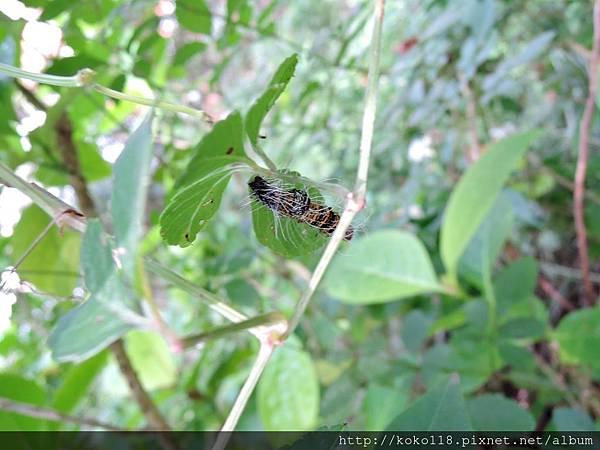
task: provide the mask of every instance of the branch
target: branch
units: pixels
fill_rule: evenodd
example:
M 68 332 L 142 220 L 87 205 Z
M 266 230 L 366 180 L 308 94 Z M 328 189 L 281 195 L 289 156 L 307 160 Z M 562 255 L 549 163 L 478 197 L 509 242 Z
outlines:
M 594 114 L 597 85 L 597 72 L 600 59 L 600 0 L 595 0 L 593 12 L 594 35 L 592 52 L 588 70 L 589 78 L 588 96 L 586 100 L 583 116 L 580 124 L 578 156 L 574 184 L 574 193 L 573 197 L 574 203 L 573 209 L 581 269 L 583 277 L 584 297 L 586 303 L 591 306 L 595 300 L 594 289 L 589 275 L 590 267 L 588 249 L 587 234 L 584 217 L 584 203 L 586 174 L 589 155 L 589 138 L 591 122 Z
M 124 347 L 123 340 L 119 339 L 110 346 L 116 358 L 121 371 L 127 380 L 129 386 L 136 400 L 152 428 L 156 430 L 170 430 L 169 426 L 166 422 L 148 394 L 143 387 L 139 378 L 129 359 Z
M 379 74 L 380 69 L 379 64 L 380 59 L 381 37 L 385 0 L 377 0 L 375 5 L 373 33 L 371 43 L 371 57 L 369 65 L 369 75 L 363 119 L 359 155 L 359 162 L 354 191 L 347 196 L 346 205 L 339 222 L 322 256 L 313 273 L 306 290 L 295 309 L 287 331 L 283 337 L 284 339 L 291 335 L 298 325 L 324 274 L 343 239 L 348 228 L 357 213 L 364 208 L 374 127 Z
M 112 431 L 126 431 L 117 427 L 97 420 L 93 418 L 83 417 L 77 417 L 64 414 L 57 411 L 11 400 L 4 398 L 0 398 L 0 409 L 27 416 L 46 420 L 67 422 L 79 425 L 85 425 L 93 427 L 100 428 Z
M 374 19 L 374 25 L 370 49 L 371 55 L 369 66 L 369 79 L 366 94 L 366 101 L 363 117 L 358 169 L 354 191 L 348 194 L 345 207 L 338 224 L 321 258 L 310 279 L 307 289 L 297 304 L 291 320 L 287 325 L 283 334 L 279 334 L 277 328 L 280 324 L 273 325 L 271 329 L 267 328 L 259 337 L 261 344 L 259 354 L 222 428 L 213 450 L 223 450 L 229 438 L 229 432 L 234 430 L 241 414 L 275 348 L 293 333 L 303 315 L 336 251 L 344 238 L 346 232 L 354 217 L 365 206 L 365 199 L 369 164 L 373 135 L 379 74 L 379 60 L 385 0 L 377 0 L 375 4 Z
M 285 317 L 276 311 L 271 313 L 263 314 L 244 321 L 225 326 L 219 327 L 206 332 L 194 335 L 181 339 L 183 348 L 189 348 L 195 346 L 208 340 L 214 339 L 229 335 L 233 333 L 254 328 L 261 327 L 270 326 L 278 324 L 287 324 Z
M 147 106 L 151 106 L 178 113 L 182 113 L 203 119 L 207 124 L 211 125 L 215 122 L 212 117 L 204 111 L 185 106 L 163 101 L 157 98 L 153 99 L 126 94 L 106 87 L 93 82 L 95 75 L 93 70 L 86 68 L 79 70 L 77 74 L 73 76 L 60 76 L 29 72 L 0 62 L 0 73 L 16 78 L 22 78 L 27 79 L 41 83 L 61 87 L 90 87 L 106 96 Z

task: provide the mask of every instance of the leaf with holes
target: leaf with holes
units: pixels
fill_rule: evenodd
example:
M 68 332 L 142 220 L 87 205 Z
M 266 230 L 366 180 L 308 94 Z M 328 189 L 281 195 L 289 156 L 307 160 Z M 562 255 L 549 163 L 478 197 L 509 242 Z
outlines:
M 245 156 L 243 145 L 243 127 L 240 113 L 234 112 L 224 120 L 216 124 L 210 133 L 205 136 L 194 151 L 194 155 L 185 171 L 175 184 L 171 197 L 161 215 L 160 219 L 161 235 L 170 245 L 189 246 L 198 234 L 219 208 L 223 193 L 228 184 L 233 172 L 253 165 L 252 161 Z
M 279 215 L 254 198 L 251 203 L 253 227 L 257 238 L 260 243 L 277 253 L 287 258 L 311 254 L 326 244 L 328 237 L 316 228 L 288 217 Z M 287 185 L 285 189 L 297 188 L 307 192 L 312 201 L 324 203 L 323 197 L 317 189 L 313 187 L 306 188 L 301 182 L 291 185 Z M 294 172 L 289 172 L 285 175 L 300 175 Z
M 252 144 L 255 145 L 257 141 L 262 121 L 273 106 L 275 102 L 282 94 L 294 73 L 298 60 L 298 54 L 293 54 L 282 62 L 270 82 L 268 87 L 265 91 L 254 103 L 246 115 L 245 125 L 247 134 Z

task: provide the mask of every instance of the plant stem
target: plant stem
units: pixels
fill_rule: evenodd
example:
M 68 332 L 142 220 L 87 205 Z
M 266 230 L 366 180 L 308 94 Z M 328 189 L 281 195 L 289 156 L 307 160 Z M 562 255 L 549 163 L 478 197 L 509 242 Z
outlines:
M 383 21 L 385 0 L 377 0 L 375 4 L 375 21 L 371 43 L 371 59 L 369 65 L 369 79 L 366 94 L 366 99 L 362 123 L 359 163 L 354 191 L 347 196 L 346 205 L 339 222 L 323 254 L 312 275 L 307 288 L 297 305 L 286 332 L 282 338 L 287 338 L 297 327 L 325 272 L 343 239 L 348 228 L 357 213 L 364 207 L 375 119 L 378 84 L 382 25 Z
M 84 425 L 112 431 L 126 431 L 113 425 L 96 420 L 92 418 L 77 416 L 77 417 L 64 414 L 55 410 L 40 407 L 24 403 L 18 402 L 5 398 L 0 398 L 0 410 L 7 411 L 31 417 L 52 421 L 73 423 L 79 425 Z
M 212 117 L 204 111 L 193 108 L 156 99 L 151 99 L 127 94 L 108 88 L 97 83 L 93 83 L 93 79 L 95 74 L 91 69 L 83 69 L 73 76 L 60 76 L 30 72 L 6 64 L 0 63 L 0 72 L 13 77 L 27 79 L 45 84 L 62 87 L 84 87 L 89 86 L 98 92 L 106 96 L 147 106 L 151 106 L 178 113 L 182 113 L 203 119 L 207 124 L 211 125 L 215 122 Z
M 106 87 L 95 83 L 90 86 L 95 90 L 109 97 L 117 99 L 124 100 L 143 105 L 150 106 L 178 113 L 182 113 L 201 118 L 207 123 L 212 125 L 214 122 L 213 118 L 204 111 L 185 106 L 172 103 L 156 99 L 150 99 L 142 97 L 129 95 Z
M 2 63 L 0 63 L 0 72 L 15 78 L 22 78 L 45 84 L 62 87 L 81 87 L 80 79 L 78 75 L 70 76 L 60 76 L 45 74 L 35 73 L 27 71 Z
M 226 304 L 216 295 L 192 283 L 166 267 L 154 260 L 149 258 L 145 258 L 145 267 L 152 272 L 186 292 L 207 302 L 210 308 L 214 310 L 230 321 L 236 323 L 244 321 L 248 319 L 245 315 L 232 308 Z
M 280 323 L 285 323 L 285 317 L 281 314 L 277 312 L 273 312 L 261 315 L 244 321 L 221 327 L 216 328 L 207 332 L 187 337 L 182 339 L 183 348 L 188 348 L 211 339 L 216 339 L 236 332 L 258 327 L 263 326 Z
M 231 411 L 218 436 L 215 444 L 211 450 L 223 450 L 225 447 L 230 436 L 230 432 L 234 431 L 238 421 L 262 373 L 273 353 L 275 346 L 265 341 L 261 342 L 261 344 L 258 355 L 242 388 L 236 399 Z
M 588 70 L 589 81 L 588 94 L 585 105 L 583 116 L 580 124 L 578 156 L 574 182 L 573 209 L 581 269 L 583 278 L 584 298 L 588 305 L 593 305 L 595 298 L 594 290 L 589 276 L 590 268 L 586 227 L 584 216 L 584 203 L 586 174 L 589 155 L 589 138 L 591 122 L 594 114 L 597 88 L 597 82 L 598 65 L 600 61 L 600 0 L 596 0 L 594 4 L 593 13 L 594 35 L 592 52 Z

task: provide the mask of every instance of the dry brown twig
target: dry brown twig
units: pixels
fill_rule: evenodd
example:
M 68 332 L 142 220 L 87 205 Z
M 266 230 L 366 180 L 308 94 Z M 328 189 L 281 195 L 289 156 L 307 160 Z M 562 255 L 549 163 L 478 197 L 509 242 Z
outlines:
M 578 156 L 574 181 L 573 210 L 581 270 L 583 277 L 584 299 L 589 306 L 595 303 L 594 289 L 589 275 L 590 267 L 586 227 L 584 216 L 585 181 L 589 156 L 589 137 L 592 118 L 594 113 L 597 89 L 598 64 L 600 63 L 600 0 L 596 0 L 594 4 L 593 13 L 594 32 L 593 45 L 588 71 L 589 81 L 588 96 L 586 100 L 583 116 L 580 124 Z

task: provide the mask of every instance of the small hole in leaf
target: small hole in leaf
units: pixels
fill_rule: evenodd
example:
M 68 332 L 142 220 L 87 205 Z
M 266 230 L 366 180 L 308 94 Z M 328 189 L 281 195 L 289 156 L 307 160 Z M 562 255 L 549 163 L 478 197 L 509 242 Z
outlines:
M 185 239 L 189 241 L 190 239 L 189 233 L 187 233 L 184 235 Z
M 265 135 L 258 135 L 258 137 L 262 139 L 266 139 L 268 137 Z
M 234 150 L 234 148 L 233 147 L 229 147 L 226 153 L 228 155 L 232 154 Z

